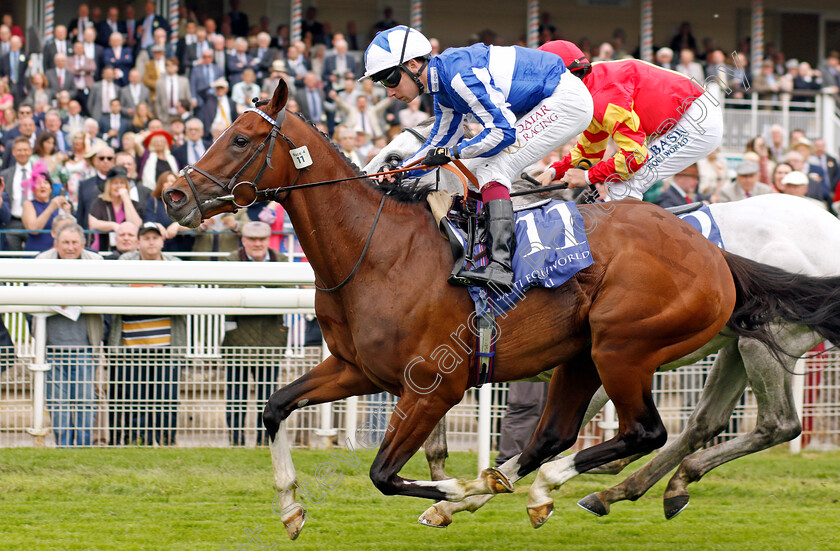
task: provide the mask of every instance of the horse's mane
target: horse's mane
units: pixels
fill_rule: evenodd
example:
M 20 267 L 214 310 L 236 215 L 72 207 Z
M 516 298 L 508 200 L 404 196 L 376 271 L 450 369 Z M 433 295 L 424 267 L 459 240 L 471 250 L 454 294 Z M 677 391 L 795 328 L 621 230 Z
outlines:
M 428 184 L 419 185 L 419 179 L 412 182 L 402 182 L 378 184 L 369 178 L 359 178 L 375 190 L 392 198 L 399 202 L 408 203 L 425 203 L 427 195 L 434 190 L 435 186 Z M 347 157 L 338 145 L 334 143 L 328 135 L 316 127 L 314 123 L 298 112 L 291 112 L 307 124 L 329 145 L 333 148 L 340 157 L 354 172 L 355 176 L 365 176 L 361 169 Z M 430 124 L 434 122 L 434 117 L 420 124 Z

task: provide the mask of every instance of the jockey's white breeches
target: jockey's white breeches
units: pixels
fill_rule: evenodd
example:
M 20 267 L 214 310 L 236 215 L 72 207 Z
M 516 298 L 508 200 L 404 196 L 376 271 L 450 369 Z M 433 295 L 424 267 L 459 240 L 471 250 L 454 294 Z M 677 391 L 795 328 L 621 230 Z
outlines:
M 515 122 L 516 141 L 498 154 L 487 158 L 472 158 L 470 164 L 481 186 L 491 181 L 499 182 L 510 190 L 512 181 L 516 180 L 523 169 L 539 161 L 568 141 L 577 137 L 591 122 L 593 115 L 593 102 L 589 91 L 579 78 L 566 71 L 552 94 L 544 99 L 534 108 Z
M 605 183 L 611 200 L 619 200 L 629 196 L 641 200 L 644 193 L 656 182 L 675 175 L 692 164 L 707 156 L 721 144 L 723 133 L 723 119 L 720 103 L 707 91 L 694 101 L 679 119 L 673 130 L 664 134 L 647 139 L 646 147 L 649 153 L 646 162 L 631 178 L 626 180 L 617 175 Z

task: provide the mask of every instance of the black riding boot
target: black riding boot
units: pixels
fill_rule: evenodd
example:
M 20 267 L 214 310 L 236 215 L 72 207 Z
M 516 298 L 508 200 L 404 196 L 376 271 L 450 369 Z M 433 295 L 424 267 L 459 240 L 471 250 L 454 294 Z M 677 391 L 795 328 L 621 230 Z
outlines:
M 471 271 L 462 270 L 458 273 L 458 277 L 468 280 L 470 285 L 477 286 L 486 286 L 491 283 L 503 291 L 508 291 L 513 287 L 514 276 L 511 262 L 515 249 L 516 242 L 515 231 L 515 223 L 512 202 L 508 199 L 494 199 L 485 203 L 486 243 L 489 260 L 488 264 Z

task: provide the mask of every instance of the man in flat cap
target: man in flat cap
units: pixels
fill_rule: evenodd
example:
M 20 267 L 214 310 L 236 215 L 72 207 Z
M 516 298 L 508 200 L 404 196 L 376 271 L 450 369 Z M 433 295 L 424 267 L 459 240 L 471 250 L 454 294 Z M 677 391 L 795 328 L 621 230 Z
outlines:
M 244 428 L 249 394 L 248 381 L 249 370 L 253 376 L 258 407 L 255 413 L 256 443 L 262 445 L 265 433 L 262 429 L 262 409 L 271 394 L 278 387 L 279 359 L 286 342 L 288 332 L 281 315 L 243 316 L 226 316 L 225 326 L 226 332 L 222 345 L 227 367 L 226 418 L 231 431 L 231 444 L 235 446 L 245 446 Z M 230 254 L 225 260 L 251 262 L 283 262 L 287 257 L 268 246 L 272 228 L 264 222 L 254 221 L 243 225 L 241 232 L 242 247 Z
M 724 184 L 719 191 L 719 202 L 727 202 L 741 200 L 754 196 L 773 192 L 772 188 L 767 184 L 758 181 L 758 177 L 759 167 L 758 163 L 752 160 L 745 160 L 740 163 L 736 169 L 736 177 L 735 181 Z

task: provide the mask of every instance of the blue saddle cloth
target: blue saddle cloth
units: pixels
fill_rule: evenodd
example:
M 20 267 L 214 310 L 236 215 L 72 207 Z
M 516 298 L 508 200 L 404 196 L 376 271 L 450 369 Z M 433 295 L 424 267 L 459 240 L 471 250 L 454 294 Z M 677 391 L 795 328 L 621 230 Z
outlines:
M 552 200 L 536 208 L 516 212 L 516 249 L 512 262 L 515 280 L 513 290 L 508 293 L 500 293 L 495 290 L 482 287 L 470 287 L 469 292 L 475 303 L 477 316 L 481 316 L 492 309 L 493 315 L 499 315 L 513 308 L 530 287 L 554 288 L 560 286 L 579 271 L 593 264 L 583 219 L 575 203 Z M 461 232 L 449 221 L 454 236 L 465 246 L 465 240 Z M 478 257 L 484 244 L 476 246 L 473 257 Z M 486 263 L 485 257 L 475 265 L 482 265 Z
M 725 250 L 719 228 L 708 206 L 704 204 L 700 209 L 691 212 L 679 215 L 678 217 L 691 225 L 701 233 L 706 238 L 721 249 Z

